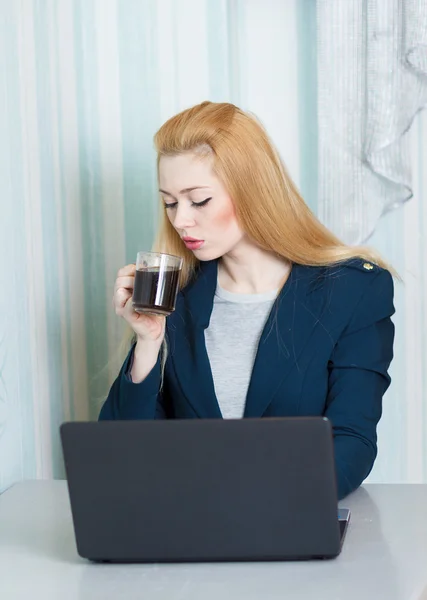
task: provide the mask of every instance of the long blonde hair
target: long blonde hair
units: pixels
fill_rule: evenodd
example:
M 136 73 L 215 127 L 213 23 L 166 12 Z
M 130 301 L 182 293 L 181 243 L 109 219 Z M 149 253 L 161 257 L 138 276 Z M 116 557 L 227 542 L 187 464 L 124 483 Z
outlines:
M 242 230 L 259 246 L 294 263 L 312 266 L 325 266 L 356 257 L 368 260 L 388 270 L 393 271 L 376 252 L 364 246 L 350 247 L 342 242 L 320 222 L 303 200 L 266 132 L 256 118 L 230 103 L 203 102 L 174 116 L 164 123 L 154 137 L 159 162 L 161 157 L 194 152 L 213 156 L 214 172 L 222 182 L 233 200 L 238 221 Z M 187 250 L 163 209 L 155 245 L 155 250 L 183 256 L 184 263 L 180 285 L 184 287 L 194 273 L 198 263 L 192 252 Z
M 256 118 L 230 103 L 215 103 L 207 101 L 181 112 L 165 122 L 155 135 L 154 140 L 158 156 L 157 169 L 161 157 L 190 153 L 209 156 L 213 161 L 213 168 L 232 198 L 240 228 L 260 247 L 297 264 L 311 266 L 326 266 L 357 257 L 374 263 L 398 275 L 375 251 L 364 246 L 350 247 L 341 241 L 319 221 L 301 197 L 265 130 Z M 180 283 L 181 290 L 195 274 L 199 262 L 191 251 L 187 250 L 162 208 L 154 250 L 184 257 Z M 132 335 L 130 331 L 121 347 L 123 352 L 128 351 Z M 163 368 L 167 355 L 167 347 L 165 342 L 162 352 L 162 362 Z

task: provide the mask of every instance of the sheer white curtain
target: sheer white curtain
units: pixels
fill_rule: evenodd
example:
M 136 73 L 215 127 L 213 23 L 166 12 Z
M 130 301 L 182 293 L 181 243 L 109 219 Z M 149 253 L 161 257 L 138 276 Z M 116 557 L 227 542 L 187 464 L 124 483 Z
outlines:
M 319 215 L 323 222 L 345 241 L 352 244 L 361 243 L 371 236 L 380 217 L 412 197 L 413 191 L 411 172 L 409 130 L 416 114 L 427 103 L 427 2 L 423 0 L 317 0 L 318 100 L 318 150 L 319 156 L 318 203 Z

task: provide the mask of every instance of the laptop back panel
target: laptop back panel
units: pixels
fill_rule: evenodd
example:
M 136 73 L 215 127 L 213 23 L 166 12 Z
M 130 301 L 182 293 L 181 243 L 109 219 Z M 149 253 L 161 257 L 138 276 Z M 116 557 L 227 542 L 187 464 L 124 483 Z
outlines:
M 341 551 L 331 428 L 327 419 L 313 418 L 222 420 L 144 421 L 122 421 L 91 423 L 68 423 L 61 426 L 61 434 L 78 551 L 81 556 L 94 560 L 158 562 L 250 560 L 277 560 L 335 556 Z

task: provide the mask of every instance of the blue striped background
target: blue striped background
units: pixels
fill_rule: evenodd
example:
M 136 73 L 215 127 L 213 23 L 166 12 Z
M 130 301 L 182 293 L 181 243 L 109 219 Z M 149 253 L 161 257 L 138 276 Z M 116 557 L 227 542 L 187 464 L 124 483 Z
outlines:
M 106 368 L 120 339 L 121 327 L 110 306 L 116 269 L 134 259 L 137 250 L 151 247 L 157 218 L 156 178 L 152 136 L 161 123 L 175 112 L 204 99 L 232 101 L 254 111 L 265 123 L 310 206 L 317 211 L 318 153 L 317 142 L 316 3 L 291 0 L 285 6 L 272 0 L 156 0 L 29 0 L 25 2 L 1 2 L 0 56 L 1 94 L 0 186 L 2 190 L 0 228 L 0 412 L 0 490 L 21 478 L 64 476 L 57 428 L 64 419 L 95 418 L 113 372 Z M 383 218 L 371 242 L 400 272 L 406 283 L 396 285 L 396 357 L 392 367 L 393 384 L 386 396 L 379 434 L 379 455 L 371 481 L 427 481 L 427 375 L 427 321 L 424 308 L 427 297 L 427 278 L 424 268 L 427 229 L 426 118 L 422 113 L 415 121 L 412 138 L 415 197 L 402 209 Z M 264 77 L 271 58 L 269 43 L 277 50 L 277 77 Z M 296 123 L 288 132 L 283 123 Z M 297 43 L 293 44 L 290 33 L 295 32 Z

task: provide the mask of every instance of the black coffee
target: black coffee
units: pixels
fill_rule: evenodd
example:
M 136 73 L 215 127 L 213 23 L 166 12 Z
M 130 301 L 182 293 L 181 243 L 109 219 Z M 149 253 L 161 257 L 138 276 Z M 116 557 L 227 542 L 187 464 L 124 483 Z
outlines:
M 136 271 L 135 277 L 133 297 L 133 307 L 136 312 L 149 312 L 164 315 L 168 315 L 174 311 L 180 271 L 179 269 L 170 268 L 161 270 L 155 267 L 141 269 Z

